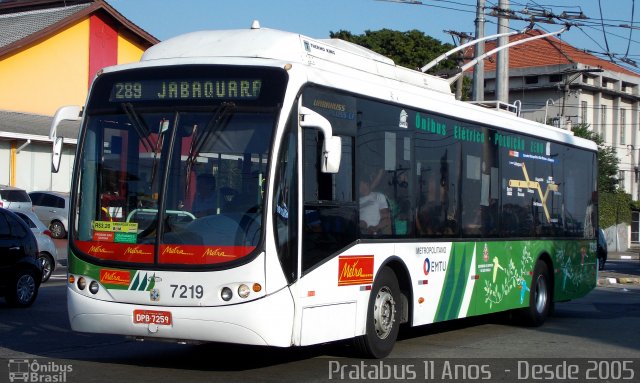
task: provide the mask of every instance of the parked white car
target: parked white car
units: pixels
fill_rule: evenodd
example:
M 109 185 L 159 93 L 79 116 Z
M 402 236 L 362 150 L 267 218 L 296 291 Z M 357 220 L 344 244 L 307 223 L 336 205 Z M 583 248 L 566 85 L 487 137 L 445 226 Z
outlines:
M 33 205 L 33 210 L 43 223 L 48 226 L 51 233 L 51 238 L 61 239 L 66 237 L 67 233 L 69 210 L 69 200 L 70 194 L 65 192 L 45 191 L 36 191 L 28 193 Z
M 16 211 L 32 211 L 32 202 L 29 196 L 25 190 L 16 187 L 5 185 L 0 185 L 0 207 L 11 210 Z
M 30 228 L 36 238 L 38 249 L 38 259 L 42 266 L 42 282 L 46 282 L 50 277 L 55 269 L 58 259 L 57 249 L 51 237 L 51 233 L 43 222 L 38 218 L 36 214 L 30 211 L 23 211 L 13 210 L 13 212 L 25 221 Z

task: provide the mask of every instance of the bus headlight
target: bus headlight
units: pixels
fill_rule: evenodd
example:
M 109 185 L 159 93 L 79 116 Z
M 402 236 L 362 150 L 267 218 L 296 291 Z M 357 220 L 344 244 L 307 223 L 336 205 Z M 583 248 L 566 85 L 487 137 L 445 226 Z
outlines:
M 232 299 L 233 295 L 232 291 L 230 288 L 226 287 L 224 287 L 221 292 L 221 297 L 224 301 L 228 301 Z
M 79 290 L 84 290 L 86 287 L 86 279 L 84 277 L 80 277 L 77 282 L 77 286 Z
M 92 281 L 89 286 L 89 291 L 93 294 L 97 294 L 97 293 L 99 290 L 99 286 L 98 282 L 94 281 Z
M 238 288 L 238 295 L 242 298 L 246 298 L 249 296 L 250 292 L 250 288 L 245 284 L 241 284 Z

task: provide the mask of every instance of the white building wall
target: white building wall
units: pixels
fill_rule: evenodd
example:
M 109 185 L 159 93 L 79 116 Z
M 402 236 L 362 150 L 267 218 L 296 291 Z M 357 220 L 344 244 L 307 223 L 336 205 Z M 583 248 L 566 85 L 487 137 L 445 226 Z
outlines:
M 51 173 L 51 185 L 50 190 L 57 191 L 66 192 L 70 191 L 75 152 L 75 146 L 65 146 L 62 154 L 61 161 L 58 173 Z M 49 165 L 51 162 L 51 157 L 49 157 Z
M 75 145 L 65 146 L 63 154 L 59 173 L 51 173 L 51 143 L 47 142 L 37 142 L 29 144 L 16 153 L 16 165 L 15 184 L 11 185 L 10 163 L 11 155 L 11 145 L 10 141 L 0 141 L 0 184 L 15 186 L 24 189 L 28 192 L 38 190 L 69 191 L 70 189 L 72 170 L 75 152 Z M 16 146 L 18 149 L 23 142 L 18 141 Z

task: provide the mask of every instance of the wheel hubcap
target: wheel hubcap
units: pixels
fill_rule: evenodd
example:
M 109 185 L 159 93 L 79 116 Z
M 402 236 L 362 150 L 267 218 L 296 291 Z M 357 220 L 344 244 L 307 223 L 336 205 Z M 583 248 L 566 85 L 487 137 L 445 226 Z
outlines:
M 20 303 L 25 304 L 29 302 L 35 291 L 35 285 L 36 287 L 35 281 L 31 275 L 22 275 L 17 282 L 17 298 Z
M 396 305 L 390 290 L 387 286 L 381 288 L 377 294 L 374 306 L 374 313 L 373 317 L 375 330 L 378 338 L 385 339 L 390 334 L 394 324 L 395 319 Z
M 61 225 L 55 223 L 51 226 L 50 230 L 55 237 L 57 238 L 61 236 L 62 234 L 62 229 Z
M 535 297 L 535 301 L 536 309 L 538 313 L 543 313 L 547 304 L 547 290 L 546 281 L 542 275 L 539 275 L 536 282 Z
M 52 270 L 52 266 L 47 257 L 46 256 L 42 256 L 44 257 L 41 257 L 40 261 L 42 265 L 43 273 L 43 279 L 45 279 L 51 274 Z

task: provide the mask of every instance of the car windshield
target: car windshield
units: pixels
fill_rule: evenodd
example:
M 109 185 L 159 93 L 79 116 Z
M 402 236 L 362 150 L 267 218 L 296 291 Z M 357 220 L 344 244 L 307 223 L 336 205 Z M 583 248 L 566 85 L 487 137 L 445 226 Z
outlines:
M 134 263 L 172 265 L 210 265 L 233 261 L 251 254 L 259 244 L 261 235 L 265 180 L 269 162 L 270 148 L 284 86 L 284 80 L 274 81 L 273 75 L 260 77 L 246 73 L 227 75 L 221 69 L 218 92 L 238 85 L 238 90 L 248 84 L 236 78 L 252 77 L 248 82 L 250 87 L 260 81 L 263 89 L 246 88 L 247 100 L 225 94 L 220 101 L 193 99 L 197 80 L 204 90 L 204 80 L 187 79 L 187 95 L 178 101 L 168 102 L 154 99 L 146 94 L 148 86 L 157 86 L 153 91 L 158 95 L 172 87 L 181 88 L 180 82 L 159 82 L 156 78 L 167 74 L 153 72 L 153 76 L 138 75 L 141 79 L 138 83 L 114 79 L 97 84 L 93 95 L 95 102 L 90 101 L 81 142 L 82 147 L 76 186 L 78 191 L 76 221 L 72 231 L 73 244 L 84 254 L 104 260 Z M 273 85 L 279 91 L 265 101 L 257 93 L 265 93 L 265 85 Z M 107 103 L 97 97 L 101 90 L 113 102 Z M 116 98 L 119 91 L 125 96 L 123 100 Z M 187 73 L 195 73 L 203 76 L 201 69 Z M 139 90 L 140 98 L 134 99 Z

